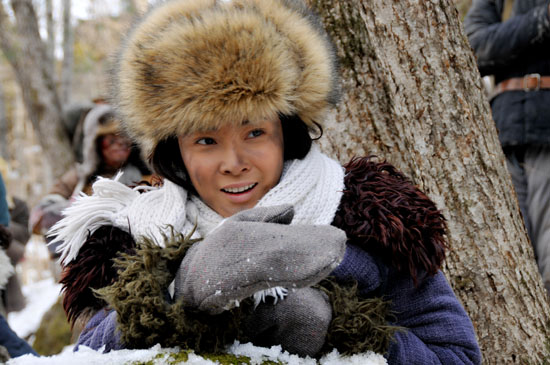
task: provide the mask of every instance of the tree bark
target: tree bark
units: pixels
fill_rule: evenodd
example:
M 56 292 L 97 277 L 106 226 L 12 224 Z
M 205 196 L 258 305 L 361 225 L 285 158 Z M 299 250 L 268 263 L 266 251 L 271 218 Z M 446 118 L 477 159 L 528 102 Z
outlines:
M 72 165 L 74 158 L 62 121 L 61 107 L 52 76 L 48 71 L 46 50 L 39 34 L 36 14 L 31 0 L 12 0 L 12 6 L 16 19 L 16 32 L 14 32 L 1 2 L 0 5 L 0 45 L 4 54 L 12 66 L 19 85 L 22 91 L 25 108 L 35 130 L 38 135 L 42 147 L 51 164 L 54 177 L 59 177 Z
M 53 0 L 46 0 L 45 3 L 46 14 L 45 15 L 46 21 L 47 37 L 46 48 L 48 57 L 49 69 L 49 74 L 53 77 L 55 82 L 55 29 L 55 26 L 53 16 Z
M 71 0 L 63 0 L 63 58 L 61 76 L 61 99 L 63 104 L 66 105 L 70 103 L 70 99 L 73 77 L 74 55 L 74 34 L 71 19 Z
M 541 364 L 547 353 L 545 342 L 549 337 L 550 308 L 519 211 L 518 203 L 507 169 L 473 54 L 465 36 L 453 0 L 428 1 L 412 0 L 393 1 L 373 0 L 309 0 L 312 5 L 321 15 L 326 28 L 335 42 L 341 63 L 343 99 L 325 125 L 325 136 L 321 139 L 323 149 L 343 162 L 356 155 L 377 155 L 396 165 L 436 202 L 448 220 L 450 251 L 444 268 L 449 281 L 472 319 L 485 362 L 489 364 L 518 363 L 525 361 Z

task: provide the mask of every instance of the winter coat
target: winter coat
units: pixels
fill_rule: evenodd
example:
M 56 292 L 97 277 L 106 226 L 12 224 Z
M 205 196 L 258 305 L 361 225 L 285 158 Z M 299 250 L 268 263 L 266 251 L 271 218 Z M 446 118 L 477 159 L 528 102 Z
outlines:
M 377 164 L 366 159 L 356 159 L 346 166 L 345 191 L 333 224 L 347 232 L 348 244 L 343 262 L 331 274 L 339 279 L 351 278 L 357 281 L 362 294 L 371 297 L 383 297 L 391 302 L 391 310 L 395 317 L 390 323 L 406 328 L 403 332 L 397 332 L 386 356 L 389 364 L 481 364 L 481 356 L 471 321 L 446 280 L 437 263 L 444 258 L 444 241 L 445 227 L 443 218 L 431 200 L 412 185 L 405 177 L 389 164 L 381 163 Z
M 482 75 L 494 75 L 496 84 L 506 79 L 520 77 L 530 74 L 537 73 L 543 76 L 550 76 L 550 27 L 549 0 L 515 0 L 511 16 L 508 20 L 502 20 L 505 0 L 474 0 L 464 22 L 465 31 L 476 55 L 479 69 Z M 491 100 L 493 115 L 503 147 L 530 145 L 550 145 L 550 89 L 534 91 L 508 91 L 501 93 Z
M 357 159 L 347 165 L 346 188 L 333 224 L 346 232 L 349 240 L 343 262 L 332 274 L 337 280 L 346 281 L 350 278 L 356 280 L 362 293 L 370 297 L 382 297 L 391 301 L 391 311 L 395 314 L 391 323 L 406 328 L 396 334 L 387 354 L 388 363 L 427 364 L 479 364 L 481 359 L 472 324 L 439 268 L 444 256 L 445 245 L 444 241 L 445 225 L 444 219 L 431 201 L 390 165 L 372 162 L 367 159 Z M 107 350 L 123 348 L 116 330 L 116 313 L 104 308 L 106 303 L 94 297 L 89 287 L 100 288 L 116 280 L 116 272 L 110 259 L 117 249 L 112 243 L 126 242 L 119 250 L 130 251 L 133 243 L 128 243 L 128 234 L 117 229 L 106 227 L 95 232 L 83 246 L 76 260 L 67 266 L 62 281 L 65 294 L 64 306 L 71 320 L 91 312 L 96 312 L 79 338 L 78 344 L 98 348 L 106 344 Z M 91 275 L 102 271 L 106 276 Z

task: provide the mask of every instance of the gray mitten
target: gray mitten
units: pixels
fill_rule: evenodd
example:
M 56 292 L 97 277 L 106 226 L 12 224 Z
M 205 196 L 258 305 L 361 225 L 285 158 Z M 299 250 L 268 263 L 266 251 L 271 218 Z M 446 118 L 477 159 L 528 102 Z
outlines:
M 279 286 L 290 288 L 299 288 L 313 285 L 327 276 L 342 260 L 345 250 L 346 232 L 332 226 L 290 225 L 293 217 L 293 208 L 289 205 L 282 206 L 255 208 L 241 212 L 227 219 L 201 241 L 194 244 L 188 251 L 181 264 L 175 279 L 175 294 L 177 298 L 182 297 L 185 304 L 213 314 L 217 314 L 259 291 Z
M 325 341 L 329 325 L 332 318 L 332 310 L 327 295 L 319 290 L 312 288 L 303 288 L 290 293 L 285 299 L 274 304 L 268 303 L 263 303 L 258 306 L 253 313 L 244 319 L 243 324 L 244 333 L 256 346 L 270 347 L 274 345 L 281 345 L 284 350 L 303 357 L 307 356 L 314 357 L 321 349 Z

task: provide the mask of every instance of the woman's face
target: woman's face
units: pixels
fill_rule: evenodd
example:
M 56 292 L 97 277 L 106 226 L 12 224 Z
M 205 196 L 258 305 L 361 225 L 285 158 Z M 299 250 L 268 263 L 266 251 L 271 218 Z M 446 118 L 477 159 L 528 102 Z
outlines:
M 101 144 L 101 151 L 104 161 L 106 165 L 112 168 L 118 168 L 122 167 L 127 160 L 131 152 L 131 147 L 132 143 L 129 138 L 121 135 L 113 134 L 107 134 L 102 137 Z
M 254 124 L 246 123 L 240 126 L 226 126 L 214 131 L 199 132 L 184 136 L 178 138 L 182 158 L 192 183 L 202 200 L 211 208 L 224 217 L 228 217 L 240 211 L 254 207 L 259 200 L 272 188 L 278 183 L 283 170 L 283 151 L 284 147 L 281 123 L 278 118 L 274 120 L 267 120 Z

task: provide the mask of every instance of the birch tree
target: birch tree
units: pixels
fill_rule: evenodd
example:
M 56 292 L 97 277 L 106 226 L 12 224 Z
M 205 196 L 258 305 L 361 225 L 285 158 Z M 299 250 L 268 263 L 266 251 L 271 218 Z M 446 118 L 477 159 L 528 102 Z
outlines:
M 49 73 L 55 78 L 55 25 L 53 17 L 53 0 L 45 0 L 45 14 L 47 37 L 46 48 L 46 52 L 48 56 L 49 69 Z
M 63 59 L 61 73 L 61 99 L 63 104 L 66 105 L 70 103 L 70 99 L 74 65 L 74 33 L 71 21 L 71 0 L 63 0 Z
M 545 342 L 549 337 L 550 310 L 531 246 L 526 235 L 519 209 L 473 54 L 462 29 L 459 15 L 452 0 L 431 1 L 413 0 L 390 1 L 378 0 L 310 0 L 311 5 L 321 14 L 326 28 L 336 44 L 342 70 L 343 99 L 325 130 L 323 150 L 345 162 L 355 155 L 376 155 L 396 165 L 436 202 L 448 220 L 450 251 L 444 268 L 449 281 L 472 319 L 486 364 L 521 363 L 543 363 L 547 349 Z
M 58 177 L 70 167 L 74 160 L 69 141 L 62 122 L 61 104 L 54 83 L 53 76 L 49 71 L 48 64 L 48 58 L 44 44 L 39 34 L 37 16 L 31 0 L 12 0 L 11 4 L 15 18 L 15 25 L 11 21 L 5 11 L 3 3 L 0 1 L 0 47 L 11 66 L 22 92 L 25 108 L 39 139 L 45 154 L 51 163 L 53 176 Z

